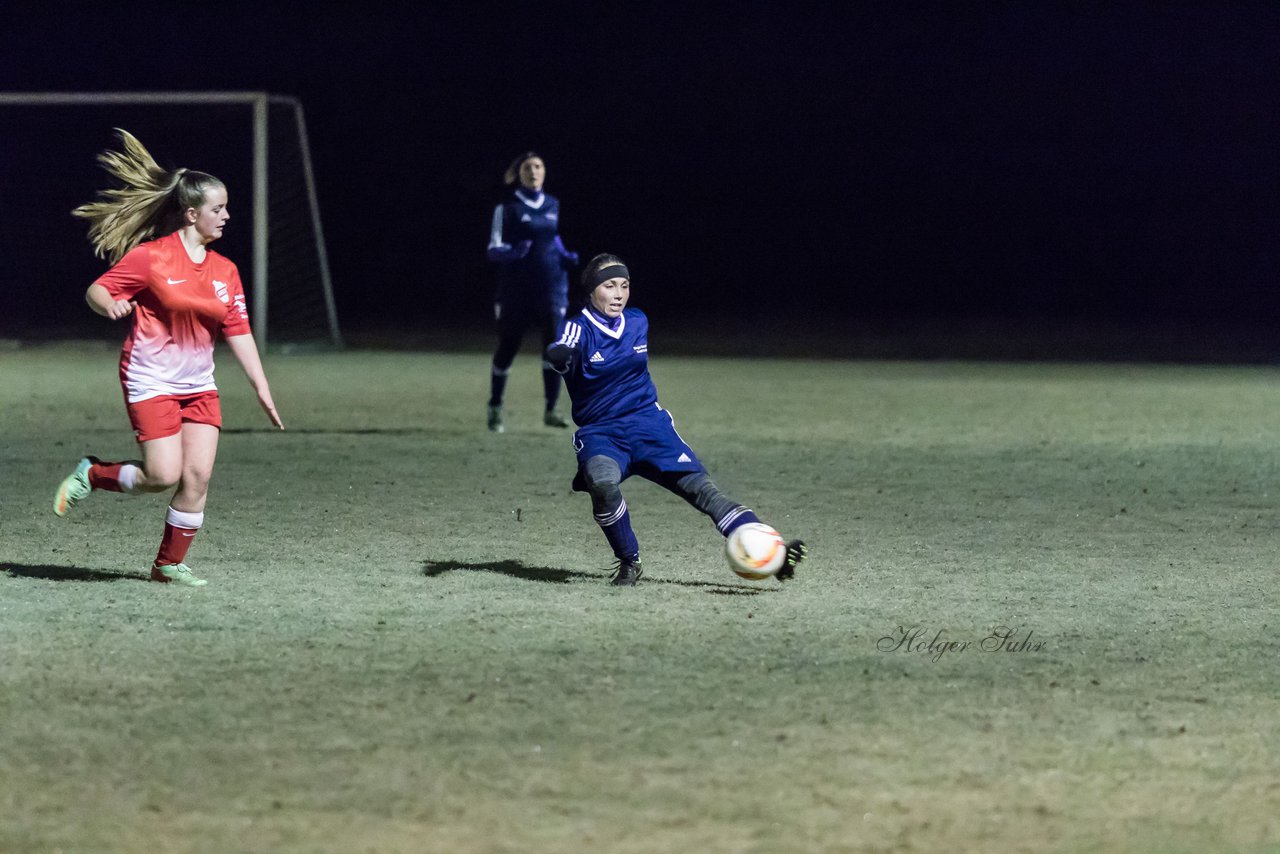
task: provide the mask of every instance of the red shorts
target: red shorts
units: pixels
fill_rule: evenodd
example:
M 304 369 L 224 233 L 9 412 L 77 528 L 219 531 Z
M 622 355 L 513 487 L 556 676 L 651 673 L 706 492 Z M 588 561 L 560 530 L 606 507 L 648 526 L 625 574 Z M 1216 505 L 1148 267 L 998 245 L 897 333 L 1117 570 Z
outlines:
M 139 443 L 179 434 L 184 422 L 207 424 L 221 428 L 221 414 L 219 397 L 217 391 L 206 391 L 189 396 L 163 395 L 127 404 L 128 413 L 136 438 Z

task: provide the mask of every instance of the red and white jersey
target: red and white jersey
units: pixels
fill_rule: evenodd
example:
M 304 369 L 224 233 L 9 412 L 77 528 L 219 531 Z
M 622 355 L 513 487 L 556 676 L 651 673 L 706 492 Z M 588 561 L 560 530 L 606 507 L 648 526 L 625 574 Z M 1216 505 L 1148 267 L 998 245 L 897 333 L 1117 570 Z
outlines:
M 138 245 L 96 281 L 117 300 L 133 300 L 136 304 L 132 331 L 123 346 L 119 373 L 129 404 L 163 395 L 186 395 L 215 390 L 213 348 L 219 332 L 228 337 L 251 332 L 241 281 L 235 263 L 208 249 L 203 263 L 192 262 L 177 231 L 167 236 Z

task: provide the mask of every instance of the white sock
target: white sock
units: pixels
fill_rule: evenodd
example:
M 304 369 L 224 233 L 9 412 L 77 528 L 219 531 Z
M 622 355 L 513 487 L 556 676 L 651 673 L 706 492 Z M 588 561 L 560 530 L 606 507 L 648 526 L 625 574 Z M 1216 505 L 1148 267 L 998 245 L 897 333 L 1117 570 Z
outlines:
M 139 466 L 131 463 L 123 463 L 117 477 L 117 481 L 121 488 L 122 492 L 129 494 L 137 494 L 139 490 L 137 489 L 136 482 L 141 470 Z
M 202 527 L 204 516 L 204 512 L 191 512 L 179 511 L 170 506 L 167 513 L 166 523 L 175 527 L 191 530 L 198 529 Z

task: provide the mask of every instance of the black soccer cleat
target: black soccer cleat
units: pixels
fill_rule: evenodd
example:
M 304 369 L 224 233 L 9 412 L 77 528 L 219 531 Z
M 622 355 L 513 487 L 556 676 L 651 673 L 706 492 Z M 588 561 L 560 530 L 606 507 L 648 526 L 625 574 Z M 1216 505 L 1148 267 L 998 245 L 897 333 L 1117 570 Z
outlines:
M 639 559 L 620 559 L 611 578 L 610 585 L 615 586 L 635 586 L 643 573 Z
M 490 432 L 500 433 L 504 433 L 505 429 L 502 406 L 489 404 L 487 408 L 487 427 Z
M 794 576 L 796 567 L 807 555 L 808 550 L 803 541 L 797 539 L 787 543 L 785 563 L 774 576 L 780 581 L 785 581 L 790 579 Z

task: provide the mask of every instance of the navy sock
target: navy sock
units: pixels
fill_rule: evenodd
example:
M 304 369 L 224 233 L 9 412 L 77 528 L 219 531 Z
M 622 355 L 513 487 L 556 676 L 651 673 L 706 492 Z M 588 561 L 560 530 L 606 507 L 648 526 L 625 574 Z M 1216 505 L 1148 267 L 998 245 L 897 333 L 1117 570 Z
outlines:
M 726 538 L 734 530 L 742 525 L 760 521 L 753 511 L 741 505 L 737 505 L 716 522 L 716 527 Z
M 629 512 L 624 500 L 614 512 L 604 519 L 599 514 L 595 517 L 617 558 L 636 560 L 639 555 L 639 546 L 631 526 Z
M 542 373 L 544 386 L 544 392 L 546 403 L 546 409 L 548 412 L 554 409 L 558 400 L 560 392 L 562 379 L 560 374 L 549 368 L 544 366 Z
M 508 377 L 509 369 L 500 369 L 494 366 L 491 373 L 491 393 L 489 401 L 489 406 L 500 406 L 503 400 Z

